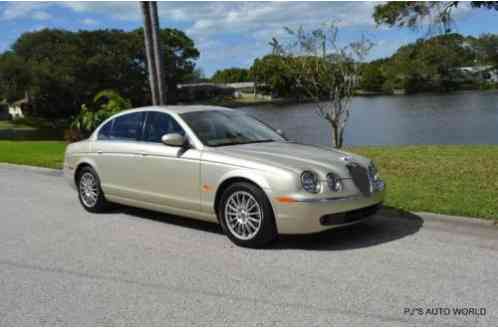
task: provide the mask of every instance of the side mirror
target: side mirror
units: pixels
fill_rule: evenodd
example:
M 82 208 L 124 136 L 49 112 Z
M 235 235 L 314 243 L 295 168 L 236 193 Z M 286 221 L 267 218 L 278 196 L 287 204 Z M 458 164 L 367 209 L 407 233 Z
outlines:
M 162 136 L 161 140 L 163 144 L 174 147 L 180 147 L 184 146 L 186 142 L 186 138 L 177 133 L 170 133 Z

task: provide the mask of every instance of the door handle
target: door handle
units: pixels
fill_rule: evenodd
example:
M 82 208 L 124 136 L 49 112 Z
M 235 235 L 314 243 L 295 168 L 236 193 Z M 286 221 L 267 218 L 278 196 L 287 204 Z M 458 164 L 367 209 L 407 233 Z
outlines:
M 148 154 L 145 152 L 140 152 L 139 155 L 143 157 L 147 156 Z
M 97 150 L 97 154 L 101 154 L 104 152 L 101 150 Z

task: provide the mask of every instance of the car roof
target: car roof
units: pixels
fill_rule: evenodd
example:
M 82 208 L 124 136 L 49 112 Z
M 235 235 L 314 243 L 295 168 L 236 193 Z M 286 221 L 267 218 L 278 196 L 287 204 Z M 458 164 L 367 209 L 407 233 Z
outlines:
M 200 112 L 205 111 L 220 110 L 231 111 L 231 109 L 219 106 L 199 105 L 171 105 L 169 106 L 151 106 L 136 108 L 121 112 L 122 113 L 136 112 L 147 111 L 156 111 L 168 113 L 174 113 L 181 114 L 191 112 Z

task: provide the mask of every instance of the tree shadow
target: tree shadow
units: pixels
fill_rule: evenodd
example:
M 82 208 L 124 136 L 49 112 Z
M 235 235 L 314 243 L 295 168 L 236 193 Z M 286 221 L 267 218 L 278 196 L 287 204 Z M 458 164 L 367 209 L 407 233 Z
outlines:
M 314 250 L 329 251 L 355 249 L 369 247 L 397 240 L 413 234 L 417 233 L 423 225 L 423 219 L 417 215 L 406 211 L 391 207 L 384 206 L 378 213 L 362 222 L 355 225 L 324 231 L 319 233 L 303 235 L 285 235 L 281 236 L 279 241 L 270 247 L 274 249 L 293 249 Z
M 415 214 L 395 208 L 384 206 L 378 213 L 362 222 L 351 226 L 333 229 L 318 233 L 299 235 L 281 235 L 277 241 L 269 245 L 267 249 L 277 250 L 282 249 L 295 249 L 325 251 L 334 251 L 363 248 L 377 245 L 397 240 L 413 234 L 417 233 L 423 225 L 423 219 Z M 146 219 L 217 234 L 224 234 L 219 224 L 166 214 L 153 211 L 121 205 L 110 211 L 114 213 L 123 213 L 139 219 Z

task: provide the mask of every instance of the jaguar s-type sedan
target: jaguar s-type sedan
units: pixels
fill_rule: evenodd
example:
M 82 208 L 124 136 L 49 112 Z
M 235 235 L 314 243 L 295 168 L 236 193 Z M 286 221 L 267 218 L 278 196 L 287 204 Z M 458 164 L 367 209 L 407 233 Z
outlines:
M 141 108 L 122 112 L 103 122 L 87 140 L 71 144 L 67 147 L 64 164 L 64 175 L 77 190 L 82 207 L 91 212 L 104 211 L 109 203 L 116 203 L 219 223 L 228 237 L 236 244 L 249 247 L 259 247 L 272 241 L 280 234 L 294 234 L 311 233 L 359 222 L 376 211 L 384 197 L 384 185 L 373 162 L 366 158 L 331 148 L 305 145 L 287 141 L 281 134 L 258 120 L 242 112 L 219 107 L 203 106 L 167 106 Z

